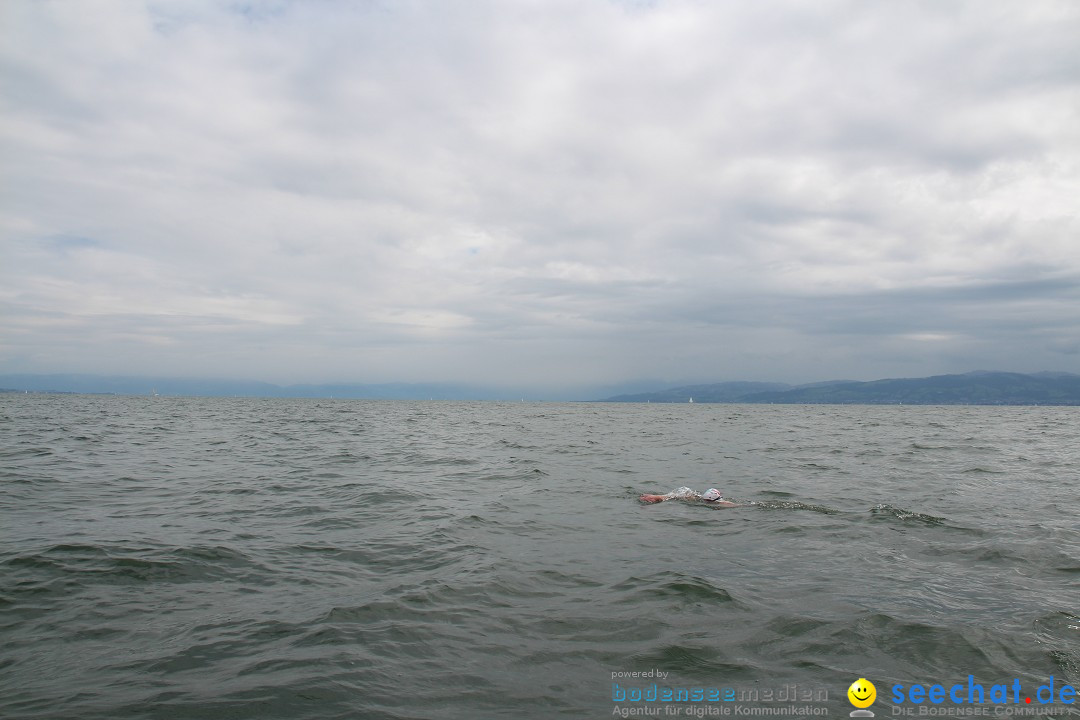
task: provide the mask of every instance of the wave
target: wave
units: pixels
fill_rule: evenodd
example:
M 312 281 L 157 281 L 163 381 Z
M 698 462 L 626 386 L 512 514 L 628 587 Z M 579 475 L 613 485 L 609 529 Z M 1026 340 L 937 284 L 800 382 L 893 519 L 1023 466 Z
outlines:
M 665 571 L 644 577 L 631 577 L 611 587 L 611 591 L 618 593 L 617 603 L 621 604 L 646 602 L 654 600 L 660 600 L 677 605 L 709 603 L 720 603 L 724 604 L 735 603 L 734 599 L 728 591 L 705 578 L 674 571 Z

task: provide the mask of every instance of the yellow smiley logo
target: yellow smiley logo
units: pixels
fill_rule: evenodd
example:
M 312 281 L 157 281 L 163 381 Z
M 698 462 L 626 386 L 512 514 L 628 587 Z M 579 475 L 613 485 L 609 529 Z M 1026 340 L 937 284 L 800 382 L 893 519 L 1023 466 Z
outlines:
M 861 709 L 866 708 L 873 704 L 876 698 L 876 688 L 872 683 L 864 678 L 859 678 L 848 689 L 848 698 L 852 705 Z

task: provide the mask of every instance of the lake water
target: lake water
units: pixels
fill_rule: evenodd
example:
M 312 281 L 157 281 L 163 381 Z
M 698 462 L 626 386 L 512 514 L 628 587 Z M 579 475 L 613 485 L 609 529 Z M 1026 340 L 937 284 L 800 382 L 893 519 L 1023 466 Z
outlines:
M 1080 683 L 1080 408 L 538 404 L 6 395 L 0 399 L 0 712 L 5 718 L 605 718 L 618 713 L 668 717 L 849 717 L 848 685 L 860 677 L 876 685 L 878 719 L 926 709 L 1069 717 L 1064 688 Z M 1009 687 L 1008 704 L 892 703 L 893 688 L 958 684 Z M 645 506 L 635 499 L 641 492 L 666 492 L 679 486 L 715 488 L 748 506 L 725 510 L 677 501 Z M 652 700 L 651 693 L 704 691 L 705 699 Z M 1046 705 L 1035 695 L 1042 684 L 1058 694 Z

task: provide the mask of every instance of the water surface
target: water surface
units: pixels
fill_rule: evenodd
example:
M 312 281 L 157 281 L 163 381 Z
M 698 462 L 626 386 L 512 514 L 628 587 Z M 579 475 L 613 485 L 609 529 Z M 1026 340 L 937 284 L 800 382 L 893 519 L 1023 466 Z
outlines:
M 669 686 L 826 689 L 829 716 L 847 717 L 846 686 L 863 676 L 878 685 L 878 717 L 888 716 L 887 691 L 895 683 L 1022 682 L 1027 692 L 1048 681 L 1080 683 L 1080 408 L 554 404 L 154 398 L 10 395 L 0 399 L 0 716 L 24 718 L 579 718 L 612 716 L 613 673 L 661 670 Z M 678 502 L 642 506 L 636 496 L 681 487 L 717 488 L 748 507 L 725 510 Z

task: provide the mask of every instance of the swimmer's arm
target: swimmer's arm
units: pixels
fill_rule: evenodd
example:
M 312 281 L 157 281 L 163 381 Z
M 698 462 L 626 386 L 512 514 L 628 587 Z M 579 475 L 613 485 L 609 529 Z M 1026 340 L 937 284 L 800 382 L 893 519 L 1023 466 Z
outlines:
M 659 503 L 672 498 L 671 494 L 662 495 L 648 494 L 643 494 L 639 497 L 639 501 L 646 503 Z
M 681 487 L 673 491 L 663 495 L 645 494 L 639 496 L 639 501 L 647 503 L 657 503 L 672 499 L 695 499 L 700 497 L 699 494 L 687 487 Z

